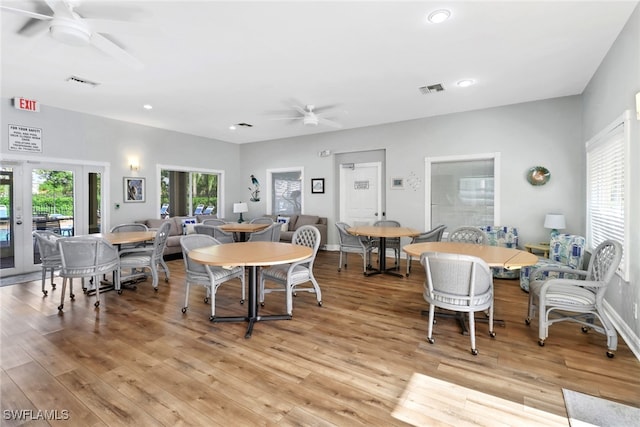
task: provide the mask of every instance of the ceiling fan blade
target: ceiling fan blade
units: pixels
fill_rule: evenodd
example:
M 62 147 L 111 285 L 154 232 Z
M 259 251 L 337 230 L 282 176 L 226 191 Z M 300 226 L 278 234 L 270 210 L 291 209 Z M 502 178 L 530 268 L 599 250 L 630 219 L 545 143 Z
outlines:
M 28 10 L 18 9 L 14 8 L 5 6 L 0 6 L 0 9 L 9 12 L 14 13 L 32 18 L 40 20 L 44 20 L 46 21 L 54 19 L 52 18 L 54 17 L 35 12 L 27 11 Z
M 318 117 L 318 120 L 320 124 L 326 125 L 331 127 L 340 129 L 342 126 L 340 123 L 327 119 L 323 117 Z
M 319 107 L 314 108 L 314 112 L 316 113 L 320 113 L 325 112 L 332 109 L 336 108 L 340 106 L 340 104 L 330 104 L 332 105 L 327 105 Z
M 272 120 L 299 120 L 303 118 L 304 117 L 297 116 L 295 117 L 274 117 L 270 119 Z
M 117 45 L 98 33 L 92 33 L 91 38 L 91 43 L 97 48 L 109 55 L 135 69 L 141 69 L 145 66 L 139 60 Z
M 78 19 L 72 12 L 72 6 L 66 2 L 61 0 L 44 0 L 47 5 L 53 10 L 56 17 L 71 19 Z
M 157 36 L 158 30 L 148 25 L 142 25 L 138 23 L 123 21 L 100 19 L 83 18 L 83 22 L 87 23 L 93 32 L 101 33 L 114 34 L 137 35 L 149 35 L 153 34 Z
M 28 37 L 33 37 L 48 31 L 50 24 L 48 20 L 30 19 L 16 32 L 20 35 Z

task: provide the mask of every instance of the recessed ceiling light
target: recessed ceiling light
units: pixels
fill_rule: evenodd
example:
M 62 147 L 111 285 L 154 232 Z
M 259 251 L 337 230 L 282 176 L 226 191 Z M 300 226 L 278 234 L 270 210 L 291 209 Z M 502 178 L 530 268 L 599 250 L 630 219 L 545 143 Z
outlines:
M 229 129 L 232 131 L 235 131 L 236 130 L 236 126 L 235 125 L 231 125 L 230 127 L 229 125 Z
M 143 104 L 143 108 L 147 110 L 149 110 L 153 109 L 153 106 L 149 104 L 145 104 L 144 106 Z
M 433 12 L 428 15 L 428 21 L 432 23 L 440 23 L 446 21 L 451 16 L 451 12 L 448 10 L 444 9 L 440 9 Z
M 476 83 L 475 80 L 471 79 L 464 79 L 459 81 L 455 84 L 460 87 L 468 87 L 475 84 Z

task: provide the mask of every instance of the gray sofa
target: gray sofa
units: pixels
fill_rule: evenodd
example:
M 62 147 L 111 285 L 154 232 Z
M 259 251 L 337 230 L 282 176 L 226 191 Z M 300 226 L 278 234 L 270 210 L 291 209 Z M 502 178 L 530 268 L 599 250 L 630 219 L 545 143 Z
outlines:
M 167 221 L 171 223 L 171 226 L 167 243 L 164 253 L 165 256 L 170 255 L 181 254 L 182 252 L 180 244 L 180 239 L 183 234 L 183 220 L 196 218 L 196 221 L 199 223 L 206 219 L 210 219 L 214 217 L 210 216 L 199 215 L 195 217 L 178 216 L 165 219 L 156 219 L 158 218 L 135 221 L 138 223 L 142 223 L 151 229 L 157 229 L 161 226 L 163 222 Z
M 294 233 L 296 229 L 304 225 L 313 225 L 320 231 L 321 239 L 320 247 L 323 248 L 327 242 L 327 226 L 328 222 L 326 217 L 318 217 L 320 216 L 302 214 L 302 215 L 289 214 L 287 215 L 279 215 L 281 216 L 290 218 L 288 227 L 288 231 L 282 231 L 280 235 L 280 241 L 287 242 L 291 242 Z M 278 215 L 264 215 L 277 222 Z

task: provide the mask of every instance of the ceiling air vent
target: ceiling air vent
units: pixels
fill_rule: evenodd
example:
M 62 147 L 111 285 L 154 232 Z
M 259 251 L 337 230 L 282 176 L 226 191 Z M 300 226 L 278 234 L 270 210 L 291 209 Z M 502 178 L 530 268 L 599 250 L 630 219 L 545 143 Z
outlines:
M 423 95 L 444 91 L 444 87 L 440 84 L 435 84 L 433 85 L 423 86 L 419 88 L 419 90 Z
M 99 83 L 94 82 L 74 76 L 70 76 L 66 81 L 72 83 L 82 85 L 88 87 L 95 87 L 99 85 Z
M 246 127 L 253 127 L 253 125 L 251 124 L 247 124 L 249 123 L 241 122 L 243 123 L 238 123 L 237 126 Z

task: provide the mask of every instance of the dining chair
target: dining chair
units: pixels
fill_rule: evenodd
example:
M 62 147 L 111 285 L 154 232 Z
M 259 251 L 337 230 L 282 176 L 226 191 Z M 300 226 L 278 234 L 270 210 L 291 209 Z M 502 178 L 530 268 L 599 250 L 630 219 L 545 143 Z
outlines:
M 233 232 L 228 232 L 222 229 L 218 226 L 211 225 L 207 224 L 196 224 L 194 227 L 194 232 L 198 234 L 203 234 L 208 235 L 216 239 L 221 243 L 234 243 L 235 241 Z
M 448 241 L 452 242 L 469 243 L 484 245 L 488 245 L 488 237 L 484 231 L 477 227 L 464 226 L 458 228 L 451 232 L 448 236 Z
M 293 297 L 297 291 L 301 291 L 315 293 L 318 305 L 322 307 L 322 297 L 320 287 L 313 273 L 313 266 L 320 243 L 321 238 L 320 231 L 315 227 L 311 225 L 305 225 L 300 227 L 294 232 L 291 243 L 295 245 L 302 245 L 312 248 L 312 255 L 305 259 L 297 262 L 279 265 L 275 265 L 261 270 L 259 282 L 260 290 L 259 300 L 261 305 L 264 306 L 265 294 L 273 292 L 283 291 L 286 292 L 286 298 L 287 314 L 292 316 L 293 304 Z M 275 288 L 266 288 L 264 283 L 268 281 L 276 283 L 279 286 Z M 312 286 L 308 287 L 301 287 L 300 285 L 311 281 Z
M 426 252 L 421 255 L 420 261 L 425 270 L 426 276 L 424 286 L 423 297 L 429 304 L 429 312 L 427 342 L 434 345 L 433 331 L 435 308 L 437 307 L 463 314 L 468 312 L 469 330 L 471 345 L 471 352 L 474 356 L 478 354 L 475 337 L 475 312 L 488 310 L 489 320 L 489 337 L 495 337 L 493 325 L 494 301 L 492 272 L 486 262 L 477 257 L 457 254 L 434 252 Z
M 386 249 L 393 249 L 395 257 L 395 266 L 398 267 L 400 262 L 401 238 L 397 237 L 398 238 L 386 238 Z M 372 226 L 387 227 L 399 227 L 401 226 L 400 222 L 393 220 L 380 220 L 374 222 Z M 378 257 L 382 256 L 386 256 L 386 254 L 380 254 L 379 242 L 379 238 L 373 238 L 372 241 L 373 246 L 378 248 Z
M 271 225 L 262 230 L 250 233 L 249 239 L 247 240 L 248 242 L 259 241 L 274 241 L 274 232 L 275 228 L 281 228 L 281 224 L 274 223 L 272 221 Z M 278 240 L 279 238 L 279 232 L 278 234 Z
M 413 237 L 411 244 L 417 243 L 428 242 L 438 242 L 442 240 L 442 237 L 445 230 L 447 228 L 446 225 L 439 225 L 428 231 L 424 232 L 417 236 Z M 407 255 L 407 271 L 406 276 L 408 277 L 410 275 L 412 259 L 412 255 Z
M 217 226 L 226 224 L 226 221 L 222 220 L 223 219 L 212 218 L 211 219 L 207 219 L 203 220 L 201 224 L 206 225 L 208 225 Z
M 42 292 L 44 296 L 48 296 L 48 291 L 45 289 L 46 275 L 49 270 L 50 272 L 51 289 L 55 289 L 56 285 L 54 282 L 54 272 L 62 267 L 62 262 L 59 247 L 57 243 L 61 236 L 50 231 L 42 230 L 34 230 L 32 234 L 36 240 L 41 262 L 42 274 Z
M 126 223 L 113 226 L 110 231 L 111 233 L 148 231 L 148 227 L 142 223 Z M 140 242 L 142 243 L 122 244 L 120 246 L 120 250 L 125 249 L 136 247 L 142 247 L 146 246 L 146 242 Z
M 62 238 L 58 240 L 58 244 L 61 256 L 62 267 L 59 274 L 63 279 L 61 294 L 61 300 L 58 310 L 62 311 L 64 304 L 64 300 L 67 282 L 69 280 L 71 301 L 75 299 L 73 291 L 73 278 L 90 278 L 95 288 L 96 300 L 94 304 L 96 308 L 100 306 L 100 277 L 105 274 L 115 272 L 115 289 L 120 290 L 120 260 L 118 248 L 108 243 L 105 239 L 89 235 L 85 236 Z
M 222 244 L 211 236 L 203 234 L 191 234 L 180 238 L 186 274 L 185 281 L 185 301 L 181 312 L 185 314 L 188 308 L 190 284 L 198 284 L 206 287 L 206 295 L 204 299 L 205 304 L 211 302 L 211 310 L 210 321 L 215 320 L 215 309 L 216 293 L 219 287 L 230 280 L 236 278 L 240 279 L 241 285 L 241 298 L 240 303 L 243 304 L 245 300 L 245 268 L 236 266 L 236 267 L 229 268 L 205 265 L 192 260 L 188 255 L 192 250 L 205 247 Z
M 582 330 L 585 334 L 591 329 L 607 336 L 607 357 L 613 358 L 617 347 L 617 332 L 604 306 L 604 297 L 608 287 L 622 259 L 622 246 L 617 241 L 605 240 L 593 251 L 587 270 L 574 269 L 570 267 L 546 265 L 533 269 L 530 276 L 528 316 L 525 322 L 528 326 L 539 310 L 539 345 L 544 346 L 548 333 L 549 326 L 555 323 L 563 321 L 571 321 L 582 325 Z M 544 272 L 552 271 L 570 273 L 579 277 L 576 279 L 552 277 L 545 277 Z M 596 318 L 600 321 L 600 325 L 593 323 Z
M 338 271 L 341 271 L 342 266 L 347 267 L 347 253 L 356 253 L 363 257 L 363 272 L 366 273 L 368 268 L 371 267 L 371 253 L 373 249 L 373 245 L 370 238 L 363 236 L 356 236 L 351 234 L 346 230 L 350 227 L 348 223 L 339 222 L 335 224 L 338 231 L 339 241 L 339 260 Z M 344 265 L 343 262 L 343 252 L 344 254 Z
M 251 220 L 250 223 L 268 224 L 272 224 L 274 223 L 273 219 L 272 219 L 268 217 L 259 217 Z
M 152 286 L 156 292 L 158 289 L 158 265 L 160 265 L 164 271 L 165 275 L 165 282 L 169 282 L 170 272 L 163 258 L 163 254 L 171 226 L 171 222 L 163 222 L 157 231 L 152 245 L 145 247 L 124 249 L 120 251 L 120 270 L 130 269 L 131 273 L 126 276 L 121 275 L 122 280 L 136 279 L 141 274 L 136 270 L 141 269 L 148 269 L 152 277 Z

